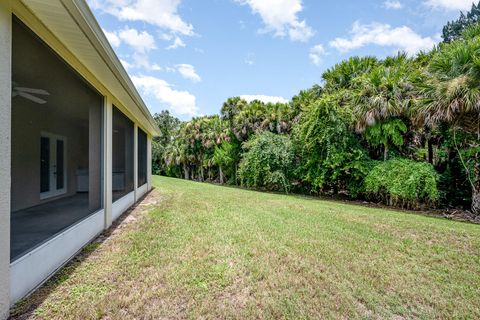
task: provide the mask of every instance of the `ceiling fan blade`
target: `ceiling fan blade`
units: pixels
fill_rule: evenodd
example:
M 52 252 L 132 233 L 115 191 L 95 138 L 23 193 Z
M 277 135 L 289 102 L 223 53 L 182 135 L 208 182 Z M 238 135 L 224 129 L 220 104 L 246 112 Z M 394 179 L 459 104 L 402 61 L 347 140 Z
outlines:
M 44 95 L 49 95 L 51 94 L 47 91 L 42 89 L 29 88 L 23 87 L 15 87 L 15 91 L 16 90 L 20 92 L 24 92 L 33 94 Z
M 36 103 L 40 104 L 44 104 L 48 101 L 46 101 L 28 93 L 24 92 L 18 92 L 18 95 L 23 97 Z

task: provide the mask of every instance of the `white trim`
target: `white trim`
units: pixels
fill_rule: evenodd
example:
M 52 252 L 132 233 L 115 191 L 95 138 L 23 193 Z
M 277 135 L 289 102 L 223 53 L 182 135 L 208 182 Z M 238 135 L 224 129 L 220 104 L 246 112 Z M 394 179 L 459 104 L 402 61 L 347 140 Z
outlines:
M 87 244 L 103 231 L 103 224 L 104 214 L 103 209 L 79 222 L 13 262 L 10 266 L 10 301 L 12 305 L 27 295 L 40 286 L 47 280 L 60 268 L 81 250 Z
M 151 135 L 147 135 L 147 180 L 148 190 L 151 190 L 152 188 L 152 137 Z
M 104 136 L 103 138 L 104 146 L 103 144 L 104 152 L 104 165 L 103 171 L 104 177 L 104 196 L 103 194 L 105 212 L 104 223 L 104 228 L 106 229 L 110 227 L 113 221 L 112 216 L 112 181 L 113 177 L 112 172 L 112 139 L 113 131 L 112 127 L 113 117 L 113 106 L 109 97 L 104 97 L 104 128 L 103 132 Z
M 133 191 L 128 194 L 114 202 L 112 205 L 112 220 L 114 221 L 117 219 L 135 203 L 135 192 Z
M 9 293 L 10 289 L 9 276 L 10 246 L 10 228 L 11 208 L 10 204 L 11 194 L 11 65 L 12 43 L 12 25 L 11 0 L 2 0 L 0 3 L 0 65 L 0 319 L 7 319 L 9 312 Z

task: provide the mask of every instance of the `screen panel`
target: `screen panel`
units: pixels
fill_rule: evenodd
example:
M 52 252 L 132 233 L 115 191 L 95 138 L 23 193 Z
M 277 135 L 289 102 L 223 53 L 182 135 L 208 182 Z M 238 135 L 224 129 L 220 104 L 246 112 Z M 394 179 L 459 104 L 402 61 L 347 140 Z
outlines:
M 115 201 L 126 195 L 134 190 L 134 125 L 132 121 L 121 112 L 118 108 L 114 107 L 113 110 L 112 155 L 112 199 Z

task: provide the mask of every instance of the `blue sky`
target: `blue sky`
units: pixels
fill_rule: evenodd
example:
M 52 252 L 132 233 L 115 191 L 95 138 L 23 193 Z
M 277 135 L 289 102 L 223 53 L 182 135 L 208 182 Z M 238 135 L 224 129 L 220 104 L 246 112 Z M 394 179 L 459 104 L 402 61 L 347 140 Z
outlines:
M 246 100 L 257 98 L 266 101 L 287 101 L 301 90 L 321 82 L 321 73 L 343 59 L 355 55 L 373 55 L 381 57 L 403 50 L 412 55 L 421 50 L 429 49 L 440 40 L 442 26 L 448 21 L 458 17 L 460 10 L 468 10 L 472 4 L 470 0 L 281 0 L 87 0 L 100 24 L 152 113 L 167 109 L 180 118 L 185 120 L 197 115 L 206 115 L 218 113 L 222 104 L 230 96 L 245 96 Z

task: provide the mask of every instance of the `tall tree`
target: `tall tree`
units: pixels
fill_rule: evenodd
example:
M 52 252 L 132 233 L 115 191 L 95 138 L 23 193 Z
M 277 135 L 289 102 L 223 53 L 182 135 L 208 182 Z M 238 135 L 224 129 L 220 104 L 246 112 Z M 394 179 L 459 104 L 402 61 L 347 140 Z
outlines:
M 179 128 L 180 124 L 180 120 L 172 115 L 168 110 L 164 110 L 154 115 L 154 119 L 160 131 L 160 135 L 154 138 L 152 145 L 152 166 L 156 174 L 166 174 L 166 169 L 164 161 L 165 152 L 167 148 L 172 142 Z
M 480 214 L 480 88 L 480 67 L 478 63 L 480 59 L 480 39 L 477 26 L 473 26 L 463 33 L 464 39 L 441 45 L 428 66 L 429 78 L 421 90 L 424 97 L 422 106 L 418 113 L 430 127 L 434 127 L 446 122 L 452 127 L 454 144 L 461 162 L 465 168 L 467 178 L 472 190 L 472 211 L 476 214 Z M 467 132 L 470 138 L 459 141 L 457 131 Z M 468 153 L 469 159 L 464 159 Z M 474 163 L 469 167 L 468 162 Z
M 366 156 L 355 136 L 350 129 L 350 118 L 345 109 L 340 108 L 335 96 L 327 95 L 315 102 L 304 115 L 299 125 L 295 127 L 293 134 L 295 143 L 301 164 L 297 171 L 303 182 L 310 186 L 312 191 L 321 191 L 325 192 L 349 189 L 352 193 L 356 193 L 363 177 L 363 169 L 362 162 L 366 160 Z
M 445 43 L 448 43 L 462 38 L 463 31 L 470 26 L 480 22 L 480 1 L 478 4 L 472 3 L 472 7 L 470 11 L 466 13 L 461 12 L 460 17 L 456 20 L 447 23 L 443 28 L 443 34 L 442 36 Z
M 382 145 L 384 150 L 384 162 L 388 159 L 389 150 L 391 145 L 397 146 L 398 147 L 404 145 L 404 139 L 403 135 L 407 132 L 407 127 L 404 122 L 399 119 L 394 119 L 386 121 L 379 122 L 372 126 L 368 127 L 365 133 L 366 139 L 370 145 L 375 146 Z
M 173 137 L 178 129 L 180 125 L 180 120 L 172 115 L 168 110 L 164 110 L 154 115 L 154 119 L 156 123 L 160 130 L 160 134 L 157 140 L 164 146 L 165 146 L 172 141 Z
M 364 132 L 367 128 L 376 124 L 376 123 L 394 118 L 406 117 L 409 111 L 415 103 L 416 99 L 416 91 L 413 83 L 418 71 L 412 68 L 412 61 L 407 57 L 405 53 L 400 53 L 396 56 L 387 58 L 378 66 L 363 74 L 354 80 L 355 91 L 354 96 L 353 110 L 355 116 L 356 128 L 358 132 Z
M 342 61 L 323 73 L 322 77 L 324 81 L 324 90 L 331 93 L 337 93 L 344 89 L 351 89 L 355 79 L 366 73 L 370 72 L 371 70 L 379 65 L 378 59 L 374 57 L 352 57 L 347 60 Z

